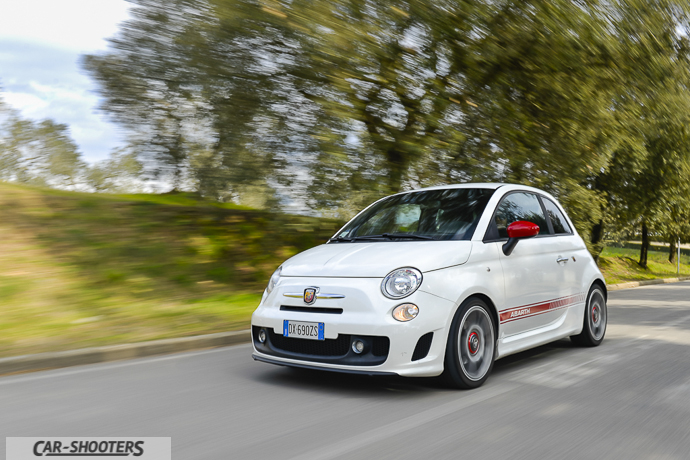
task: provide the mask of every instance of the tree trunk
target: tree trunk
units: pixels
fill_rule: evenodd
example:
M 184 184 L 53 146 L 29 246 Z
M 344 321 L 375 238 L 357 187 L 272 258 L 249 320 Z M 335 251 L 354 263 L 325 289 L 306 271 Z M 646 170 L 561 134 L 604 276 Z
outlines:
M 647 264 L 649 244 L 649 240 L 648 229 L 645 221 L 642 224 L 642 240 L 640 256 L 639 265 L 644 268 L 647 268 Z
M 597 264 L 598 266 L 600 254 L 603 250 L 603 231 L 604 227 L 603 220 L 601 220 L 592 227 L 590 240 L 591 244 L 591 248 L 593 252 L 592 256 Z
M 390 190 L 390 193 L 397 193 L 401 191 L 403 179 L 409 165 L 404 154 L 394 149 L 392 149 L 387 152 L 387 160 L 389 169 L 388 182 L 388 186 Z
M 675 264 L 676 262 L 677 248 L 677 241 L 674 237 L 670 239 L 669 259 L 668 259 L 671 264 Z

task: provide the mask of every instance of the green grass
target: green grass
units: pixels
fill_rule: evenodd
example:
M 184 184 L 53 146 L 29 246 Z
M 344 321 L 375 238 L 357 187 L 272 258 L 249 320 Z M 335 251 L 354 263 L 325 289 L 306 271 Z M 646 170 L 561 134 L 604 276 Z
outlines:
M 117 196 L 74 193 L 0 184 L 0 356 L 5 356 L 192 335 L 246 328 L 270 274 L 287 257 L 323 242 L 342 224 L 332 220 L 270 213 L 232 205 L 206 202 L 190 194 Z
M 627 247 L 607 247 L 600 256 L 599 266 L 608 284 L 616 284 L 631 281 L 647 280 L 665 278 L 677 277 L 677 265 L 668 262 L 668 248 L 654 245 L 648 253 L 648 266 L 646 270 L 638 264 L 639 256 L 639 245 L 628 244 Z M 690 251 L 683 249 L 681 255 L 680 276 L 690 276 Z

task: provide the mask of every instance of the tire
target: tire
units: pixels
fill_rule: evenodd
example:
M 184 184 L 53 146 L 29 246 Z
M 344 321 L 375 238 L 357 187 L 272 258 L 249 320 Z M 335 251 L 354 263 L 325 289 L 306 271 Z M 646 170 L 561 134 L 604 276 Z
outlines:
M 588 293 L 586 307 L 584 313 L 582 332 L 578 335 L 570 337 L 573 343 L 580 346 L 592 347 L 597 346 L 603 341 L 606 331 L 608 315 L 607 313 L 606 298 L 602 287 L 598 284 L 594 284 Z
M 475 297 L 470 297 L 462 303 L 455 314 L 450 328 L 445 355 L 443 378 L 450 387 L 468 389 L 480 387 L 486 380 L 491 372 L 494 362 L 496 342 L 496 330 L 490 308 L 484 301 Z

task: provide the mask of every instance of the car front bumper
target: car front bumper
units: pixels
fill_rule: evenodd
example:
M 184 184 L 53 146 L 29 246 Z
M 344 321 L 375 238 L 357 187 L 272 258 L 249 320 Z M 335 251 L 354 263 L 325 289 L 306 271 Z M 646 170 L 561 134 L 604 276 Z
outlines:
M 253 359 L 281 365 L 363 374 L 396 374 L 404 376 L 434 376 L 442 373 L 449 321 L 454 311 L 454 303 L 420 290 L 402 300 L 390 300 L 380 293 L 380 278 L 319 278 L 283 277 L 270 295 L 265 295 L 252 317 L 252 340 L 254 348 Z M 283 337 L 284 320 L 325 323 L 324 341 Z M 339 294 L 345 298 L 317 299 L 313 305 L 307 306 L 301 298 L 287 297 L 283 294 L 293 294 L 317 285 L 321 293 Z M 419 308 L 419 315 L 409 322 L 400 322 L 392 318 L 392 309 L 403 303 L 415 303 Z M 351 350 L 351 342 L 357 339 L 364 340 L 367 346 L 365 353 L 357 354 Z M 262 328 L 268 337 L 265 343 L 260 343 L 257 336 Z M 301 311 L 294 311 L 297 306 Z

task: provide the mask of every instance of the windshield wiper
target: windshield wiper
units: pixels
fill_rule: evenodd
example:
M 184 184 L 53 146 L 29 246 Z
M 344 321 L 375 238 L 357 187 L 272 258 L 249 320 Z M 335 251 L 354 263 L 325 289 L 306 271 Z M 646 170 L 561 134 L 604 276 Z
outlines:
M 422 240 L 434 240 L 434 238 L 427 236 L 412 234 L 387 233 L 383 233 L 382 236 L 389 238 L 408 238 Z
M 352 241 L 372 239 L 379 239 L 383 238 L 388 239 L 394 239 L 405 238 L 423 240 L 434 240 L 434 238 L 426 236 L 411 234 L 385 233 L 377 235 L 367 235 L 352 237 L 351 239 Z
M 329 242 L 352 242 L 353 240 L 352 238 L 342 237 L 335 237 L 329 239 Z

